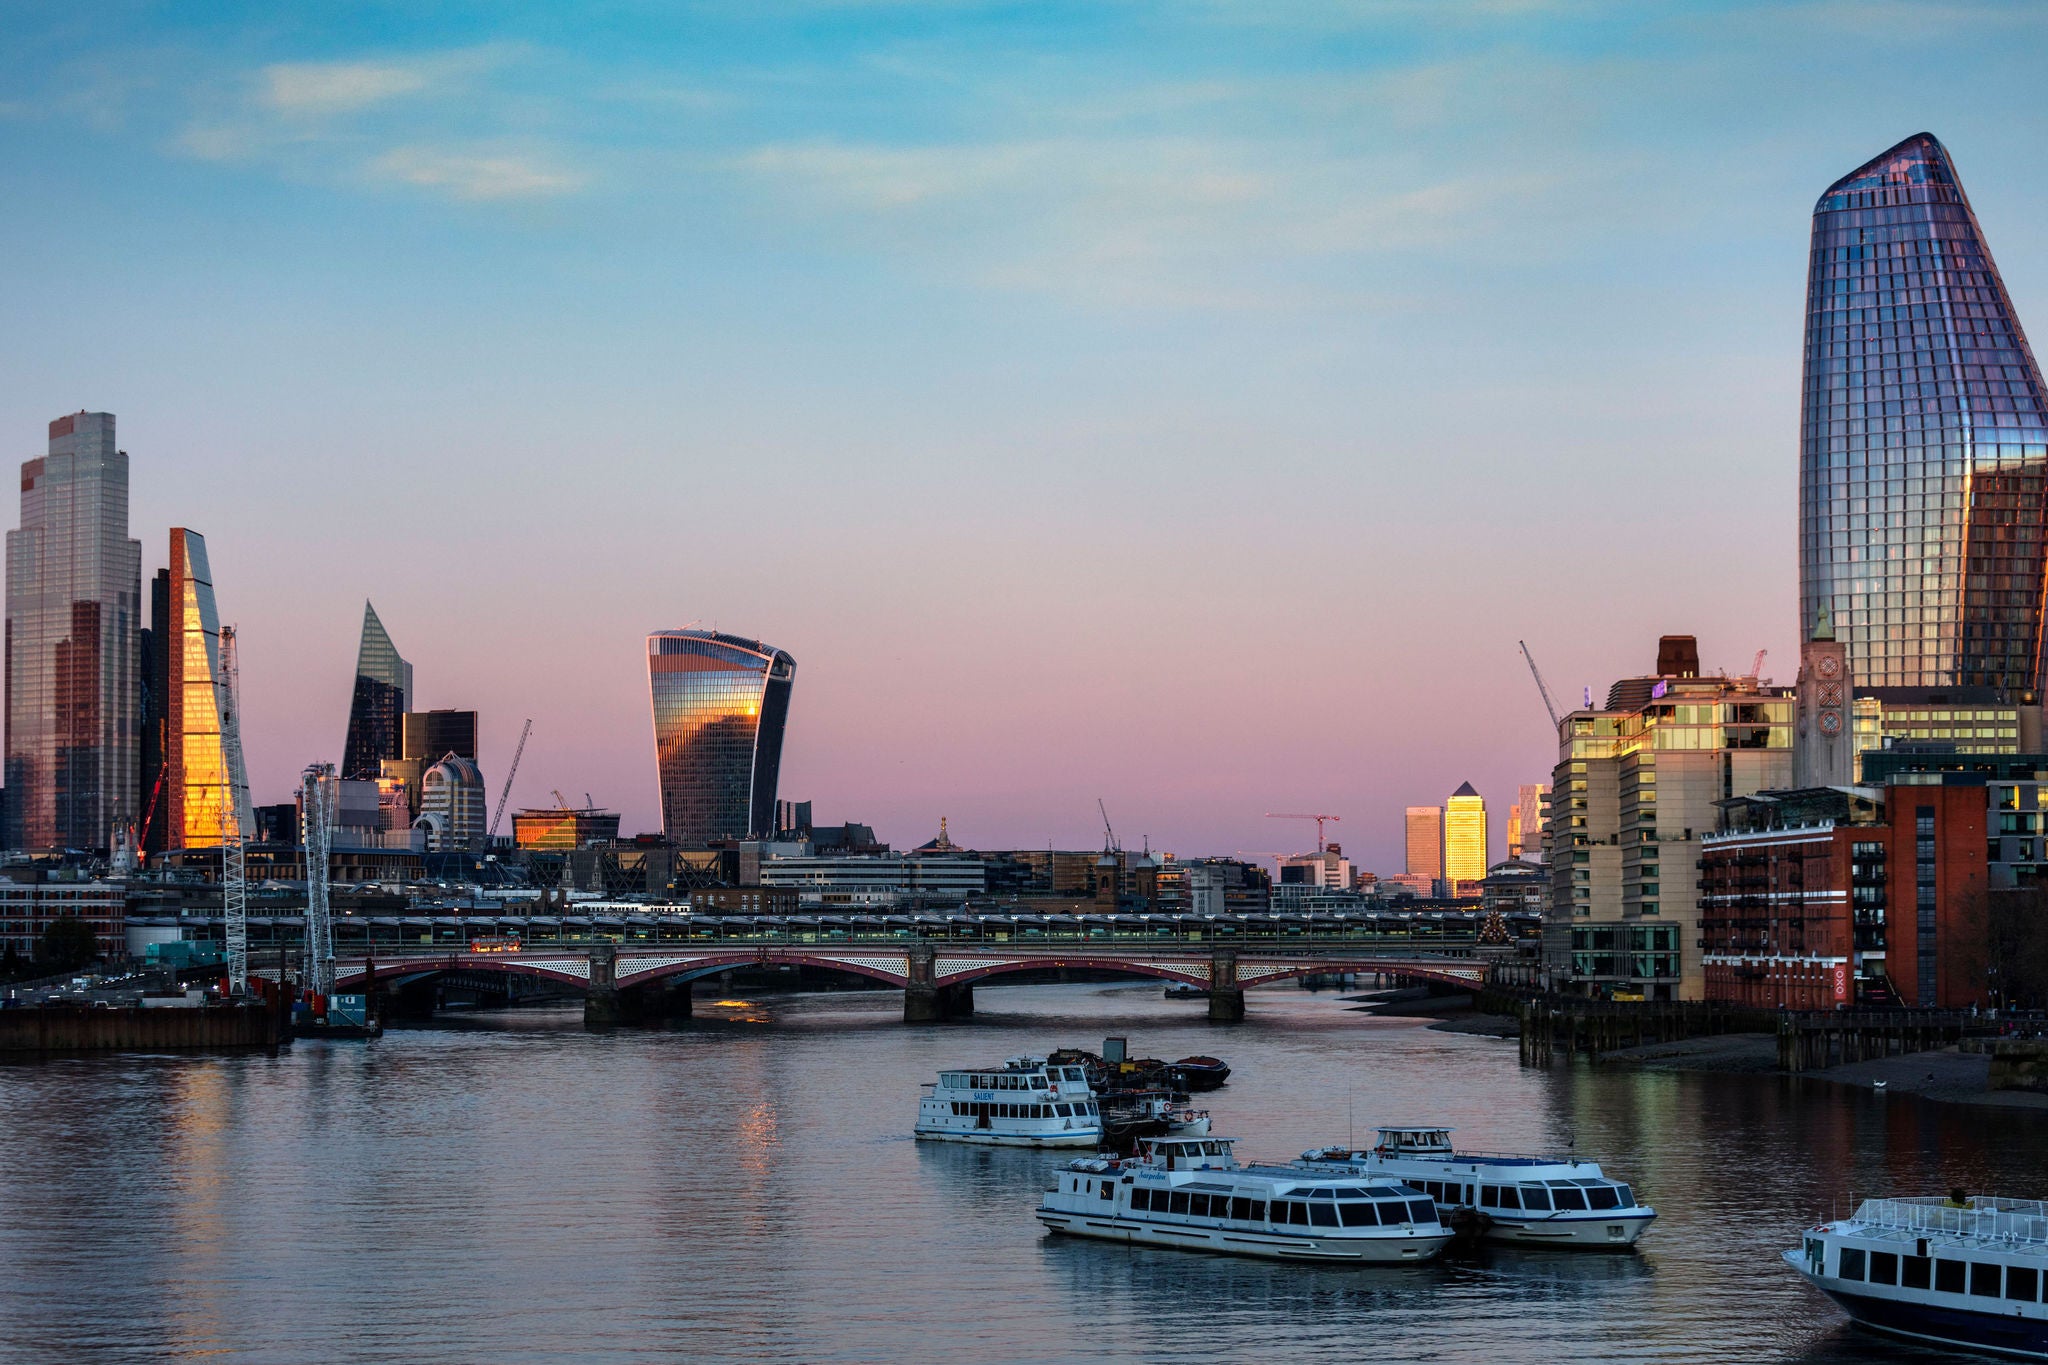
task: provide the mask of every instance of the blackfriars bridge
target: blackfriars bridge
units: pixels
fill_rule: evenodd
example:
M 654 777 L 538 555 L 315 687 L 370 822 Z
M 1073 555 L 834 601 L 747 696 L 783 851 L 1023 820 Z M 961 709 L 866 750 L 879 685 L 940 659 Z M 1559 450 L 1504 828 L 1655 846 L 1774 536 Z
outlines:
M 1210 1020 L 1230 1023 L 1245 1016 L 1244 988 L 1311 975 L 1357 973 L 1474 988 L 1484 985 L 1491 950 L 1477 946 L 1475 933 L 1388 935 L 1327 926 L 1328 932 L 1236 933 L 1108 933 L 1082 929 L 993 934 L 984 932 L 973 938 L 835 934 L 785 921 L 770 933 L 728 934 L 706 941 L 636 943 L 605 938 L 528 942 L 500 934 L 449 944 L 384 944 L 342 949 L 335 961 L 335 989 L 340 992 L 395 992 L 439 979 L 505 974 L 549 983 L 584 994 L 586 1022 L 598 1027 L 635 1019 L 686 1016 L 690 1011 L 689 982 L 737 969 L 805 968 L 854 976 L 902 990 L 907 1023 L 971 1015 L 976 983 L 1063 968 L 1152 978 L 1206 990 Z

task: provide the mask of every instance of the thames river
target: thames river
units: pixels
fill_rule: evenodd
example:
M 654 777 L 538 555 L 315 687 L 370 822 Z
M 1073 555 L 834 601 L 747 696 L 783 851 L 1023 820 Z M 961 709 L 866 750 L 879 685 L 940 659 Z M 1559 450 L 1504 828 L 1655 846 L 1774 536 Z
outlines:
M 30 1361 L 1008 1361 L 1929 1361 L 1954 1358 L 1861 1336 L 1777 1260 L 1805 1225 L 1863 1195 L 1985 1190 L 2036 1198 L 2048 1192 L 2040 1116 L 1954 1107 L 1784 1078 L 1519 1068 L 1514 1044 L 1362 1016 L 1331 992 L 1256 990 L 1244 1025 L 1210 1028 L 1199 1004 L 1163 1001 L 1157 985 L 981 987 L 972 1022 L 905 1027 L 895 992 L 698 999 L 696 1019 L 665 1030 L 587 1034 L 574 1010 L 478 1015 L 360 1043 L 300 1043 L 278 1056 L 103 1056 L 0 1067 L 0 1358 Z M 1454 1123 L 1460 1145 L 1499 1150 L 1571 1148 L 1629 1179 L 1662 1214 L 1633 1254 L 1478 1251 L 1434 1265 L 1363 1270 L 1271 1264 L 1048 1238 L 1030 1214 L 1054 1155 L 913 1142 L 918 1086 L 942 1066 L 979 1064 L 1121 1034 L 1139 1056 L 1215 1052 L 1235 1068 L 1226 1088 L 1200 1098 L 1244 1155 L 1283 1158 L 1393 1122 Z

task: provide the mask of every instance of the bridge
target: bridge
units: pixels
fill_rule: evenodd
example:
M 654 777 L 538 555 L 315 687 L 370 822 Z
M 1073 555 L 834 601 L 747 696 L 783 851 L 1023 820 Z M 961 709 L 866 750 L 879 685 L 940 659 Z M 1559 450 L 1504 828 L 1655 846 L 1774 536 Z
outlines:
M 824 928 L 817 921 L 696 925 L 672 942 L 637 942 L 616 935 L 563 936 L 535 942 L 502 933 L 443 944 L 393 942 L 341 949 L 335 962 L 337 992 L 394 991 L 438 978 L 521 977 L 584 994 L 586 1023 L 600 1027 L 631 1019 L 682 1016 L 690 1013 L 690 981 L 744 968 L 805 968 L 861 978 L 903 991 L 906 1022 L 941 1020 L 973 1013 L 973 987 L 981 982 L 1052 969 L 1087 970 L 1181 983 L 1208 991 L 1209 1019 L 1228 1023 L 1244 1017 L 1244 988 L 1315 974 L 1357 972 L 1473 988 L 1484 984 L 1490 951 L 1477 946 L 1475 934 L 1431 932 L 1403 937 L 1322 924 L 1303 931 L 1257 932 L 1242 924 L 1111 929 L 1085 926 L 991 926 L 983 915 L 967 937 L 952 923 L 937 936 L 905 930 L 871 935 Z

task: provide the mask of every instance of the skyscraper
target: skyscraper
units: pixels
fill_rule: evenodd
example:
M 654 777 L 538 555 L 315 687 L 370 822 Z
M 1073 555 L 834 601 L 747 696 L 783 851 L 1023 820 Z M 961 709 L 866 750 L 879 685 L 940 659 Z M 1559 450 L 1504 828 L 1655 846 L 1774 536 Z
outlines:
M 789 654 L 752 640 L 705 630 L 658 631 L 648 637 L 648 666 L 664 831 L 672 844 L 700 848 L 710 839 L 772 835 L 780 756 L 795 665 Z
M 1449 798 L 1444 811 L 1444 875 L 1452 896 L 1478 896 L 1480 881 L 1485 878 L 1488 859 L 1488 824 L 1484 801 L 1467 781 Z
M 113 414 L 80 412 L 49 423 L 47 455 L 21 465 L 21 525 L 7 534 L 6 604 L 7 668 L 5 844 L 13 849 L 107 848 L 113 831 L 137 819 L 139 726 L 140 542 L 128 538 L 128 456 L 116 448 Z
M 1549 790 L 1549 783 L 1519 785 L 1516 804 L 1509 811 L 1508 854 L 1511 858 L 1542 858 L 1543 799 Z
M 220 625 L 205 543 L 201 534 L 177 527 L 170 532 L 168 645 L 163 789 L 155 819 L 163 821 L 165 848 L 220 847 L 231 815 L 231 795 L 222 738 L 220 676 Z
M 340 776 L 344 779 L 373 780 L 380 776 L 381 761 L 401 758 L 402 719 L 413 692 L 412 667 L 400 656 L 372 606 L 367 600 Z
M 1410 875 L 1429 877 L 1433 883 L 1441 881 L 1444 875 L 1443 844 L 1443 811 L 1439 806 L 1405 808 L 1405 872 Z
M 1813 213 L 1807 300 L 1800 487 L 1801 623 L 1813 623 L 1826 605 L 1858 686 L 2039 688 L 2042 665 L 2041 619 L 2048 507 L 2048 392 L 1949 155 L 1933 135 L 1921 133 L 1900 143 L 1830 186 Z

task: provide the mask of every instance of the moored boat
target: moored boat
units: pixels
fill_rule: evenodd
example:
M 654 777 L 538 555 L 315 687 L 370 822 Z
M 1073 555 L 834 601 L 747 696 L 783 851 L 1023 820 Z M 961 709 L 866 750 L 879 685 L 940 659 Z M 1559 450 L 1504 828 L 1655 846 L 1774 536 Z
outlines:
M 1455 1219 L 1488 1240 L 1567 1247 L 1625 1248 L 1633 1245 L 1656 1217 L 1655 1209 L 1639 1204 L 1629 1184 L 1606 1176 L 1598 1163 L 1569 1158 L 1456 1151 L 1446 1127 L 1380 1127 L 1374 1147 L 1363 1152 L 1337 1147 L 1307 1150 L 1295 1165 L 1304 1170 L 1332 1174 L 1362 1174 L 1397 1179 L 1429 1194 Z
M 1234 1138 L 1148 1138 L 1136 1159 L 1086 1158 L 1059 1167 L 1035 1214 L 1052 1232 L 1126 1243 L 1275 1259 L 1345 1263 L 1421 1261 L 1435 1257 L 1452 1238 L 1429 1198 L 1395 1181 L 1368 1176 L 1335 1180 L 1283 1166 L 1241 1166 L 1233 1156 Z
M 1948 1197 L 1863 1200 L 1851 1218 L 1818 1224 L 1805 1233 L 1800 1247 L 1782 1253 L 1790 1266 L 1839 1305 L 1857 1325 L 1898 1337 L 2048 1360 L 2048 1203 L 1966 1195 L 1959 1191 Z
M 1220 1087 L 1227 1081 L 1231 1068 L 1217 1057 L 1198 1055 L 1183 1058 L 1173 1064 L 1173 1070 L 1181 1077 L 1186 1088 L 1192 1092 L 1209 1091 Z
M 1103 1138 L 1103 1121 L 1098 1104 L 1080 1066 L 1059 1066 L 1034 1058 L 1013 1058 L 999 1067 L 940 1071 L 937 1082 L 924 1085 L 915 1132 L 918 1139 L 1006 1146 L 1095 1148 Z

